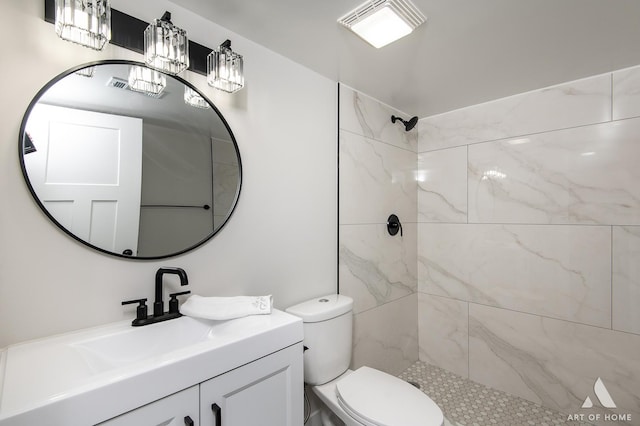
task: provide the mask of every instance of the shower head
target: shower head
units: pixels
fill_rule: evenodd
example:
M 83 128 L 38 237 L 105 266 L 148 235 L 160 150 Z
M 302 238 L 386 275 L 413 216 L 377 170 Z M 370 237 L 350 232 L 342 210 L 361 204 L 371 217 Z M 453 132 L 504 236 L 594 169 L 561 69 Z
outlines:
M 416 116 L 412 117 L 411 119 L 407 121 L 401 118 L 394 115 L 392 115 L 391 118 L 392 123 L 394 123 L 398 120 L 402 122 L 404 124 L 405 128 L 406 131 L 410 131 L 414 128 L 418 121 L 418 117 Z
M 408 122 L 406 121 L 402 121 L 404 122 L 406 131 L 409 131 L 413 129 L 417 123 L 418 122 L 418 118 L 417 116 L 413 116 Z

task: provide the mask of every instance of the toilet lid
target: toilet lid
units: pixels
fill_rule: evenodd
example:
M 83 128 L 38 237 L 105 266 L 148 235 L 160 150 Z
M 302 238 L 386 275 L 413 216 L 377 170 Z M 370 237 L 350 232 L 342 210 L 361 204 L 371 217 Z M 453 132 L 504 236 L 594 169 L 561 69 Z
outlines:
M 367 426 L 439 426 L 443 424 L 443 414 L 439 407 L 424 393 L 412 385 L 392 375 L 367 367 L 361 367 L 348 376 L 338 381 L 336 385 L 336 392 L 339 404 L 348 414 Z

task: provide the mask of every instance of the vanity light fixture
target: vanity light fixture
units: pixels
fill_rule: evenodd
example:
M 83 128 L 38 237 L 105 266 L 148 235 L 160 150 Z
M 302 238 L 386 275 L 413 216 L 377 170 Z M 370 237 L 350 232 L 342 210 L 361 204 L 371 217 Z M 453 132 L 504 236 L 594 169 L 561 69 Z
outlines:
M 188 86 L 185 85 L 184 96 L 184 100 L 185 104 L 198 108 L 203 109 L 209 109 L 210 107 L 207 101 L 194 90 Z
M 145 62 L 151 67 L 155 69 L 172 75 L 176 75 L 189 67 L 189 45 L 186 31 L 173 25 L 171 21 L 171 14 L 167 10 L 160 19 L 157 19 L 146 28 L 144 32 L 144 50 Z
M 422 23 L 426 22 L 426 18 L 410 0 L 369 0 L 356 8 L 339 19 L 338 22 L 355 33 L 374 47 L 380 48 L 409 34 Z
M 55 30 L 60 38 L 97 50 L 102 50 L 103 48 L 111 38 L 111 15 L 110 0 L 55 0 Z
M 214 51 L 208 47 L 188 40 L 186 31 L 173 25 L 170 12 L 165 12 L 161 18 L 155 20 L 151 24 L 110 7 L 111 0 L 44 0 L 44 21 L 54 24 L 57 33 L 64 39 L 69 35 L 75 35 L 74 42 L 85 44 L 98 50 L 108 42 L 113 45 L 123 47 L 137 53 L 144 52 L 144 61 L 150 67 L 170 75 L 176 75 L 187 69 L 192 72 L 206 76 L 209 86 L 231 93 L 239 90 L 244 87 L 243 56 L 231 51 L 231 43 L 228 39 Z M 100 28 L 102 36 L 88 36 L 96 30 Z M 158 84 L 155 79 L 150 83 Z
M 166 86 L 166 76 L 155 70 L 149 68 L 138 66 L 131 66 L 129 72 L 128 81 L 129 87 L 131 90 L 143 93 L 155 97 L 160 97 Z
M 215 88 L 229 93 L 233 93 L 243 88 L 244 86 L 243 61 L 243 56 L 231 50 L 231 40 L 227 40 L 221 44 L 217 50 L 213 50 L 207 57 L 207 81 L 209 85 Z

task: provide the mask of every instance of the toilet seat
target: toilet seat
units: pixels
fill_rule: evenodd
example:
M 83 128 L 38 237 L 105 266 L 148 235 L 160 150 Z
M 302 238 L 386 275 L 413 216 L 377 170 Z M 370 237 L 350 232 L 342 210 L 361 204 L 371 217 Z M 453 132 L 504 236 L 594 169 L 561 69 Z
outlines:
M 360 368 L 347 376 L 337 381 L 336 386 L 336 393 L 339 405 L 351 416 L 365 426 L 442 426 L 444 418 L 441 410 L 428 396 L 410 384 L 389 374 L 365 366 Z

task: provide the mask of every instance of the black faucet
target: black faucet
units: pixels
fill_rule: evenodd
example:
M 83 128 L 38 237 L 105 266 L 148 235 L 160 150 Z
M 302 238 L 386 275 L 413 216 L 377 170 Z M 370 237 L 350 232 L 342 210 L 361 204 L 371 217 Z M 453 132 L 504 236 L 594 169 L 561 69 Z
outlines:
M 188 285 L 188 278 L 186 272 L 180 268 L 161 268 L 156 272 L 155 281 L 155 300 L 153 306 L 153 316 L 148 317 L 146 303 L 147 299 L 140 299 L 127 301 L 123 301 L 122 305 L 134 303 L 138 303 L 137 314 L 132 323 L 133 326 L 142 326 L 179 317 L 183 315 L 179 312 L 177 296 L 188 294 L 191 292 L 187 291 L 170 294 L 169 308 L 169 312 L 164 312 L 163 289 L 163 274 L 174 274 L 179 276 L 181 286 Z
M 164 315 L 163 286 L 163 274 L 174 274 L 179 276 L 180 280 L 180 285 L 183 286 L 188 285 L 188 278 L 186 273 L 183 269 L 175 267 L 177 268 L 161 268 L 156 272 L 155 279 L 155 301 L 153 307 L 153 312 L 154 317 L 158 317 Z M 174 297 L 172 294 L 172 300 Z

